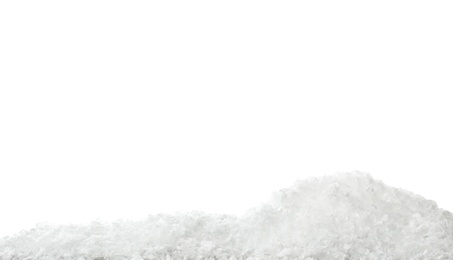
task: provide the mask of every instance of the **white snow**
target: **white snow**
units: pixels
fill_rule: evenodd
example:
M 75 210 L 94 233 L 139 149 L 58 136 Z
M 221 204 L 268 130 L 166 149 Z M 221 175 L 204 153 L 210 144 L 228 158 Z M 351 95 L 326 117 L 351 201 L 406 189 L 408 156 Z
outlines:
M 38 225 L 33 229 L 0 240 L 0 260 L 25 259 L 113 259 L 131 259 L 135 260 L 152 259 L 350 259 L 453 259 L 453 214 L 437 207 L 436 203 L 407 191 L 390 187 L 366 174 L 353 172 L 299 181 L 292 187 L 276 192 L 269 202 L 250 210 L 247 214 L 239 217 L 230 215 L 211 215 L 200 212 L 175 215 L 154 215 L 140 221 L 119 221 L 112 223 L 95 222 L 86 226 L 67 225 L 67 226 Z

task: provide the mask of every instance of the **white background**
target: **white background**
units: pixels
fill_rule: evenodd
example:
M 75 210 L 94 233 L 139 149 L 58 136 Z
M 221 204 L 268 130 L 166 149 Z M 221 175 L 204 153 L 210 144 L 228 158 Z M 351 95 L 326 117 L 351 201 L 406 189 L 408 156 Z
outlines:
M 290 185 L 297 179 L 354 170 L 364 171 L 392 186 L 401 187 L 436 201 L 443 208 L 453 211 L 453 193 L 451 177 L 453 173 L 453 50 L 453 7 L 450 1 L 194 1 L 0 1 L 0 235 L 11 234 L 42 221 L 57 223 L 81 223 L 96 219 L 139 218 L 155 213 L 191 210 L 238 214 L 266 200 L 272 192 Z

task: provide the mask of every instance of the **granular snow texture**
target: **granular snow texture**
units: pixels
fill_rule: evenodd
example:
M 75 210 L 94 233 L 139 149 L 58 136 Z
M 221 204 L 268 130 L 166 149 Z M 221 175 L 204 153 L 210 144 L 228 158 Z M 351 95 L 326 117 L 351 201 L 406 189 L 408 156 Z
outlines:
M 293 187 L 276 192 L 271 201 L 250 211 L 242 217 L 226 215 L 210 215 L 198 212 L 178 215 L 155 215 L 141 221 L 123 221 L 107 224 L 96 222 L 88 226 L 59 226 L 39 225 L 35 228 L 0 240 L 0 260 L 25 259 L 87 259 L 131 259 L 135 260 L 154 259 L 311 259 L 453 259 L 453 214 L 437 207 L 436 203 L 406 191 L 390 187 L 373 179 L 370 175 L 354 172 L 299 181 Z

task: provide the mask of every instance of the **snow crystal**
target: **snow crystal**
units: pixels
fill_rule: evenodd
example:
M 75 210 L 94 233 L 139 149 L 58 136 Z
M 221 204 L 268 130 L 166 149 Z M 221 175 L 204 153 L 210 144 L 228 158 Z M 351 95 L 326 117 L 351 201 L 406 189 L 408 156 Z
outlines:
M 422 197 L 403 190 L 390 187 L 366 174 L 355 172 L 317 178 L 297 182 L 294 186 L 277 192 L 269 202 L 251 210 L 243 216 L 239 217 L 228 215 L 210 215 L 199 212 L 176 215 L 154 215 L 140 221 L 119 221 L 112 223 L 103 223 L 95 222 L 87 226 L 63 226 L 39 225 L 32 229 L 10 237 L 3 238 L 0 242 L 0 260 L 27 259 L 121 260 L 126 259 L 138 260 L 151 259 L 216 259 L 220 260 L 263 259 L 445 259 L 453 259 L 453 214 L 438 208 L 435 202 L 427 200 Z

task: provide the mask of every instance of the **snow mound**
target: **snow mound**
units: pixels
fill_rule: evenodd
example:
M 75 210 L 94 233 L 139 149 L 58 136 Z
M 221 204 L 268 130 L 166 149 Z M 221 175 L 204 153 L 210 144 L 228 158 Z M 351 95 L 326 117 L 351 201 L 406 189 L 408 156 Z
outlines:
M 250 211 L 242 217 L 226 215 L 210 215 L 199 212 L 176 215 L 154 215 L 140 221 L 120 221 L 113 223 L 103 223 L 95 222 L 87 226 L 61 226 L 39 225 L 35 228 L 0 240 L 0 260 L 25 259 L 41 259 L 110 260 L 131 259 L 135 260 L 154 259 L 312 259 L 453 259 L 453 214 L 438 208 L 435 202 L 427 200 L 422 197 L 400 189 L 393 188 L 373 179 L 370 175 L 355 172 L 334 175 L 297 182 L 294 186 L 275 193 L 271 201 Z

